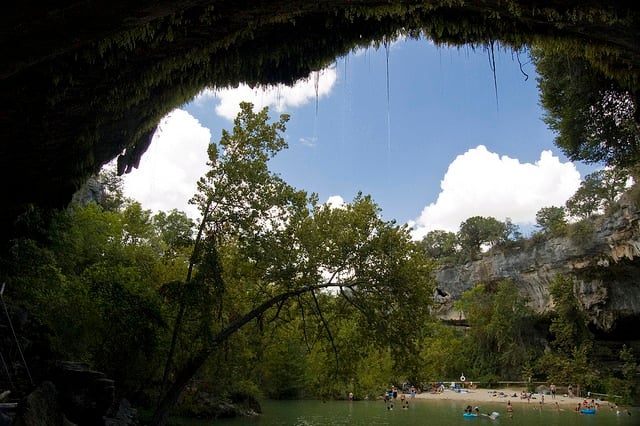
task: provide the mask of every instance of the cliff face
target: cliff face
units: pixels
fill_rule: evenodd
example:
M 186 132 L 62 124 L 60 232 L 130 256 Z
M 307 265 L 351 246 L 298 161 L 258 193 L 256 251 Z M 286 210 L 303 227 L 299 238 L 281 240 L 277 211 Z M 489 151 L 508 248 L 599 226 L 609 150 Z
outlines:
M 592 223 L 594 231 L 584 238 L 559 237 L 547 239 L 536 244 L 526 244 L 522 247 L 503 251 L 495 249 L 483 255 L 481 259 L 462 265 L 442 268 L 435 274 L 440 292 L 436 298 L 438 313 L 443 319 L 459 319 L 461 314 L 453 308 L 453 303 L 465 291 L 480 283 L 489 283 L 508 278 L 529 298 L 531 306 L 540 313 L 553 309 L 553 302 L 549 294 L 549 286 L 558 274 L 573 276 L 575 281 L 574 290 L 596 330 L 606 334 L 621 332 L 627 323 L 640 317 L 640 210 L 631 203 L 623 201 L 620 209 L 606 217 L 599 218 Z

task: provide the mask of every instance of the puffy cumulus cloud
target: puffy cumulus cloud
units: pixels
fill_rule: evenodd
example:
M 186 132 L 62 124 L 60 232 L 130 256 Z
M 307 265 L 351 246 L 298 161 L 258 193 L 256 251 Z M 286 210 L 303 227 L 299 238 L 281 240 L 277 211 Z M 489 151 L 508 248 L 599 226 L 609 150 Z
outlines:
M 329 197 L 325 203 L 327 205 L 331 207 L 332 208 L 344 208 L 346 204 L 344 200 L 341 196 L 337 195 L 334 195 Z
M 195 220 L 200 214 L 195 206 L 188 204 L 188 200 L 196 193 L 196 181 L 207 172 L 207 149 L 211 139 L 211 134 L 209 129 L 201 125 L 198 120 L 185 111 L 178 108 L 163 118 L 149 148 L 142 157 L 138 168 L 124 176 L 124 189 L 125 195 L 139 201 L 145 209 L 149 209 L 155 211 L 167 211 L 175 208 L 186 213 Z
M 234 120 L 240 110 L 238 105 L 242 102 L 251 102 L 257 110 L 261 109 L 266 106 L 272 107 L 278 112 L 284 112 L 289 108 L 294 108 L 323 97 L 329 95 L 337 79 L 337 73 L 335 65 L 317 72 L 313 72 L 308 78 L 300 80 L 291 87 L 281 84 L 274 86 L 270 86 L 255 88 L 242 84 L 235 88 L 221 89 L 217 90 L 207 89 L 197 96 L 194 102 L 201 104 L 212 97 L 219 101 L 214 110 L 217 114 L 229 120 Z
M 540 208 L 548 206 L 562 206 L 581 184 L 580 174 L 571 162 L 563 163 L 549 151 L 542 151 L 539 160 L 534 163 L 520 163 L 519 160 L 489 152 L 485 146 L 480 145 L 458 156 L 450 165 L 441 183 L 441 191 L 436 202 L 425 207 L 419 218 L 409 224 L 414 228 L 413 237 L 419 239 L 432 230 L 442 230 L 457 232 L 461 223 L 471 216 L 490 216 L 500 220 L 511 219 L 513 223 L 521 225 L 535 224 L 535 214 Z

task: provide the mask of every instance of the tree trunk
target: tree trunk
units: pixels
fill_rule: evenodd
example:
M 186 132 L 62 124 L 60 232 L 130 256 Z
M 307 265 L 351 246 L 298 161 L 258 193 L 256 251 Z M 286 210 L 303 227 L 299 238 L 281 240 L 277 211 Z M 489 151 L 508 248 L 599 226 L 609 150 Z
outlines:
M 163 426 L 167 424 L 169 414 L 171 410 L 177 402 L 183 390 L 189 382 L 206 361 L 209 356 L 213 351 L 214 347 L 208 347 L 200 351 L 197 356 L 191 359 L 179 372 L 175 379 L 158 405 L 150 424 L 152 426 Z
M 153 426 L 165 426 L 171 410 L 177 402 L 182 391 L 197 372 L 201 368 L 208 358 L 218 346 L 251 320 L 262 314 L 270 308 L 285 301 L 290 298 L 319 289 L 339 286 L 342 287 L 350 287 L 358 283 L 343 284 L 341 285 L 334 283 L 324 283 L 326 284 L 311 285 L 288 291 L 275 296 L 255 308 L 237 320 L 231 323 L 211 340 L 210 344 L 205 347 L 194 357 L 189 360 L 178 372 L 175 379 L 165 394 L 159 402 L 150 425 Z

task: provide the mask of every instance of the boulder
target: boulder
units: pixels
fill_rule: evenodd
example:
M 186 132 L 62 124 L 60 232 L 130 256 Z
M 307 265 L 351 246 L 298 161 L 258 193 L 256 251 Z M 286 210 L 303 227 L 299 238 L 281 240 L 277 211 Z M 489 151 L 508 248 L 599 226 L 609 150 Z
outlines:
M 93 370 L 88 364 L 79 362 L 60 362 L 52 373 L 52 380 L 58 388 L 60 395 L 60 402 L 63 410 L 71 421 L 84 425 L 103 424 L 105 416 L 115 400 L 115 388 L 113 380 L 106 378 L 104 373 Z
M 48 381 L 45 381 L 23 400 L 19 403 L 18 410 L 15 420 L 15 426 L 70 426 L 75 425 L 66 418 L 58 401 L 59 394 L 54 384 Z

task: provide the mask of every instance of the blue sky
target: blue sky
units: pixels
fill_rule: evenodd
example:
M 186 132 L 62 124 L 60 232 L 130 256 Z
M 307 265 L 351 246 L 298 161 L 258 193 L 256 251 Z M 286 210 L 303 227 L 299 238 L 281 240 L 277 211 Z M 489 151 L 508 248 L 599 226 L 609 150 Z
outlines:
M 502 50 L 495 52 L 495 76 L 497 80 L 497 93 L 488 52 L 482 49 L 437 47 L 425 40 L 396 41 L 388 50 L 369 48 L 339 59 L 329 68 L 313 75 L 292 87 L 253 89 L 247 87 L 207 90 L 193 101 L 165 117 L 139 167 L 125 178 L 125 192 L 153 211 L 175 208 L 196 214 L 186 203 L 195 190 L 195 182 L 206 170 L 206 144 L 219 140 L 222 129 L 230 129 L 241 100 L 249 101 L 260 107 L 268 104 L 273 120 L 281 113 L 291 114 L 285 136 L 290 147 L 272 161 L 271 168 L 295 187 L 319 194 L 321 201 L 350 201 L 360 191 L 371 195 L 381 208 L 384 219 L 411 224 L 417 239 L 433 228 L 455 231 L 464 219 L 477 215 L 510 218 L 525 230 L 535 223 L 535 212 L 544 206 L 561 205 L 576 191 L 582 177 L 594 168 L 568 162 L 553 142 L 554 136 L 542 121 L 534 70 L 526 54 L 520 54 L 523 74 L 514 52 Z

